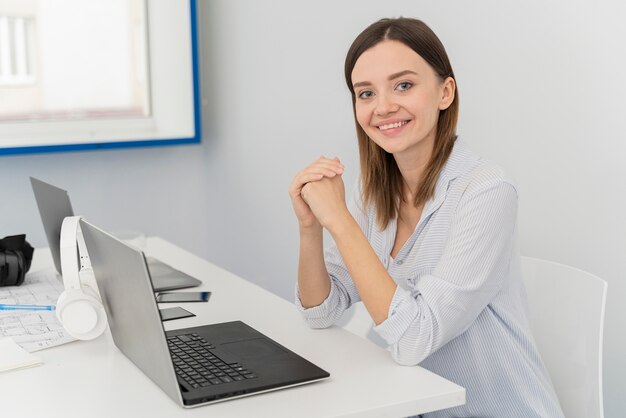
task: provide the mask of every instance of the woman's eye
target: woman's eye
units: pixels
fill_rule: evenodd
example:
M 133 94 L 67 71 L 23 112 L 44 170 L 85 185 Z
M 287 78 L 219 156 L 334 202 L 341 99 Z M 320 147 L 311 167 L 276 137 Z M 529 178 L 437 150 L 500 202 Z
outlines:
M 369 91 L 364 91 L 360 93 L 359 93 L 358 97 L 361 99 L 367 99 L 373 96 L 373 92 Z
M 398 84 L 397 88 L 402 91 L 403 91 L 407 90 L 411 88 L 413 84 L 410 82 L 402 82 Z

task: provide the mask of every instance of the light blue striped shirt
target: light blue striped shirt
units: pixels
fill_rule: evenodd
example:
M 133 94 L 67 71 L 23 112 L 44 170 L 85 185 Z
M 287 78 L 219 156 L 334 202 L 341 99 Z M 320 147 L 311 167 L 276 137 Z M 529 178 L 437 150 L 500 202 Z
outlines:
M 363 208 L 360 189 L 356 187 L 348 207 L 378 256 L 398 286 L 391 303 L 387 319 L 373 329 L 386 343 L 393 359 L 401 365 L 419 365 L 466 388 L 466 405 L 424 415 L 428 417 L 563 417 L 548 375 L 536 348 L 530 331 L 525 290 L 522 280 L 517 235 L 517 190 L 500 168 L 474 154 L 459 138 L 437 181 L 434 197 L 427 202 L 417 226 L 394 260 L 390 262 L 390 254 L 395 240 L 396 220 L 392 220 L 386 229 L 381 230 L 375 225 L 375 208 Z M 322 328 L 333 325 L 351 304 L 360 301 L 360 297 L 335 244 L 325 250 L 326 266 L 331 279 L 331 290 L 327 299 L 318 307 L 303 309 L 296 288 L 296 304 L 311 327 Z

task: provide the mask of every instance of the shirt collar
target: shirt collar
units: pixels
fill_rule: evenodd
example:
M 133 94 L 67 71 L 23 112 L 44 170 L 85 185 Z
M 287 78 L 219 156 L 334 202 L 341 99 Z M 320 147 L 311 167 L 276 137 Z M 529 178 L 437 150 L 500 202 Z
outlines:
M 436 182 L 434 196 L 426 202 L 421 219 L 425 219 L 437 209 L 444 201 L 451 182 L 463 174 L 480 159 L 467 145 L 461 138 L 457 137 L 453 149 L 440 174 Z

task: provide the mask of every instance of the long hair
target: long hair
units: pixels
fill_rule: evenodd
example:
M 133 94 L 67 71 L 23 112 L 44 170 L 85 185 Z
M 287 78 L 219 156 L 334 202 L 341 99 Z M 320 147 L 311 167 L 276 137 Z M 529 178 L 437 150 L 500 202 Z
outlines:
M 381 19 L 368 27 L 355 39 L 347 54 L 345 62 L 345 77 L 352 99 L 360 156 L 362 192 L 365 206 L 374 205 L 377 212 L 377 223 L 381 229 L 385 229 L 390 220 L 396 217 L 403 197 L 402 178 L 393 155 L 386 152 L 371 140 L 359 124 L 356 117 L 356 98 L 351 76 L 354 67 L 359 57 L 367 50 L 385 40 L 400 41 L 421 56 L 433 69 L 442 81 L 450 77 L 455 78 L 448 56 L 442 43 L 432 30 L 422 21 L 410 18 Z M 417 188 L 413 204 L 417 206 L 431 198 L 434 194 L 436 182 L 454 146 L 459 108 L 458 89 L 453 101 L 448 108 L 440 111 L 437 123 L 436 135 L 432 154 Z

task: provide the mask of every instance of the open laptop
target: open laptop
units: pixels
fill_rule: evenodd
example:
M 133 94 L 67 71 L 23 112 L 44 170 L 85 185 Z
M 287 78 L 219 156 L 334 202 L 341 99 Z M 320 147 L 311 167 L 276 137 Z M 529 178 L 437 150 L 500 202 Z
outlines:
M 107 315 L 109 326 L 116 346 L 145 374 L 175 401 L 185 408 L 313 382 L 329 377 L 330 374 L 240 321 L 214 324 L 165 332 L 159 314 L 144 254 L 141 250 L 132 247 L 81 219 L 80 224 L 92 267 Z
M 61 275 L 60 248 L 60 235 L 62 223 L 65 217 L 74 215 L 69 196 L 67 191 L 32 177 L 30 177 L 31 183 L 55 266 L 57 272 Z M 172 267 L 153 258 L 147 258 L 155 292 L 199 286 L 201 281 L 173 268 Z

